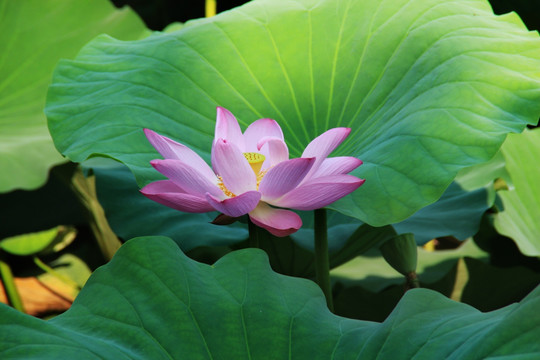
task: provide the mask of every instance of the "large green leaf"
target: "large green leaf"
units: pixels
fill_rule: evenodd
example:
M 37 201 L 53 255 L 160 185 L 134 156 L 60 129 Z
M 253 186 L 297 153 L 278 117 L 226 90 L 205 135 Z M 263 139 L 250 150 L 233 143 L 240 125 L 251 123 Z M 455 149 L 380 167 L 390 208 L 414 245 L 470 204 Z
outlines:
M 353 132 L 334 155 L 355 155 L 366 162 L 354 173 L 368 180 L 351 196 L 331 206 L 337 210 L 377 226 L 398 222 L 440 197 L 460 168 L 489 160 L 496 152 L 508 132 L 522 130 L 526 124 L 536 122 L 540 109 L 540 40 L 537 33 L 529 33 L 516 15 L 494 16 L 486 0 L 399 0 L 393 1 L 373 0 L 258 0 L 211 18 L 192 21 L 176 32 L 156 34 L 140 41 L 121 42 L 103 35 L 84 48 L 75 61 L 63 61 L 57 69 L 48 97 L 47 113 L 51 132 L 59 150 L 74 161 L 82 161 L 92 154 L 101 154 L 115 158 L 130 166 L 141 186 L 159 177 L 147 162 L 158 156 L 143 136 L 142 127 L 148 127 L 188 145 L 208 160 L 213 135 L 216 104 L 227 107 L 238 117 L 243 128 L 258 118 L 273 117 L 282 125 L 292 156 L 298 156 L 311 139 L 331 127 L 350 126 Z
M 0 1 L 0 167 L 2 171 L 0 175 L 0 192 L 6 192 L 16 188 L 35 189 L 46 182 L 48 170 L 52 165 L 65 161 L 55 148 L 51 139 L 43 113 L 47 89 L 51 79 L 53 70 L 60 58 L 73 58 L 82 46 L 98 34 L 107 33 L 124 40 L 139 38 L 145 30 L 144 25 L 134 12 L 127 8 L 118 10 L 106 0 L 86 0 L 74 1 L 52 0 L 26 0 L 24 1 Z
M 504 210 L 496 215 L 494 224 L 498 232 L 515 240 L 522 253 L 529 256 L 540 256 L 540 133 L 540 129 L 523 131 L 520 135 L 511 134 L 502 148 L 502 152 L 506 161 L 506 169 L 510 175 L 513 185 L 507 190 L 502 190 L 498 192 L 503 202 Z
M 489 313 L 482 313 L 467 305 L 454 302 L 439 294 L 425 289 L 413 290 L 406 294 L 390 317 L 383 323 L 365 322 L 338 317 L 328 311 L 321 291 L 309 280 L 286 277 L 271 271 L 263 252 L 250 249 L 231 253 L 212 266 L 201 264 L 187 258 L 170 239 L 156 237 L 134 239 L 125 244 L 109 264 L 95 271 L 69 311 L 49 321 L 44 321 L 25 315 L 5 306 L 0 307 L 0 354 L 3 359 L 28 358 L 56 359 L 61 358 L 94 359 L 207 359 L 218 358 L 241 359 L 303 359 L 371 359 L 383 357 L 399 359 L 426 359 L 441 358 L 466 359 L 502 356 L 540 356 L 540 347 L 537 341 L 540 330 L 540 319 L 535 315 L 540 304 L 540 287 L 520 303 Z

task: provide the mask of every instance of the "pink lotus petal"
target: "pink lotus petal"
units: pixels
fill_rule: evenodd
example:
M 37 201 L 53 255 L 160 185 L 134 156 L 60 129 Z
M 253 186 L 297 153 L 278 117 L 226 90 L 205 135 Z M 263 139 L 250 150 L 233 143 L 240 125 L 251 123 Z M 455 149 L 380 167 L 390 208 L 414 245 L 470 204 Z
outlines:
M 302 220 L 297 214 L 289 210 L 280 209 L 276 209 L 261 201 L 258 206 L 252 211 L 249 214 L 251 221 L 256 225 L 265 229 L 275 236 L 282 237 L 289 235 L 297 231 L 302 225 Z
M 216 160 L 215 151 L 215 145 L 217 142 L 218 141 L 214 141 L 212 145 L 211 154 L 211 160 L 212 168 L 215 174 L 220 174 L 221 172 L 219 166 L 219 165 Z
M 283 134 L 281 128 L 275 120 L 266 118 L 264 119 L 260 119 L 250 124 L 244 133 L 244 136 L 246 147 L 244 152 L 255 152 L 260 149 L 257 145 L 263 137 L 274 137 L 279 139 L 284 140 Z
M 166 193 L 187 193 L 182 188 L 170 180 L 159 180 L 148 184 L 143 189 L 145 189 L 145 193 L 151 194 Z M 142 193 L 142 189 L 140 190 Z
M 201 213 L 214 211 L 214 208 L 209 204 L 205 198 L 185 193 L 182 190 L 169 180 L 163 180 L 151 183 L 142 188 L 140 192 L 148 198 L 161 204 L 180 211 L 194 213 Z
M 288 148 L 285 142 L 279 138 L 266 136 L 260 139 L 257 145 L 257 150 L 267 157 L 262 166 L 263 171 L 264 170 L 281 162 L 285 161 L 289 159 L 289 155 Z
M 170 179 L 173 183 L 181 188 L 187 193 L 204 198 L 207 192 L 219 198 L 225 198 L 224 194 L 217 185 L 217 176 L 213 182 L 203 175 L 196 169 L 185 163 L 180 160 L 167 159 L 163 160 L 152 160 L 150 163 L 155 169 Z
M 219 174 L 222 178 L 224 184 L 228 190 L 237 195 L 256 189 L 256 175 L 241 151 L 235 145 L 224 139 L 218 139 L 214 146 L 214 160 L 219 169 Z
M 176 159 L 180 160 L 196 169 L 210 180 L 215 179 L 215 174 L 206 162 L 195 152 L 186 146 L 159 134 L 149 129 L 144 129 L 144 132 L 147 138 L 154 148 L 166 159 Z
M 300 210 L 312 210 L 324 207 L 349 194 L 355 190 L 363 184 L 365 180 L 351 175 L 334 175 L 314 178 L 301 185 L 278 199 L 268 202 L 272 205 Z
M 356 158 L 352 157 L 333 157 L 326 159 L 322 162 L 317 170 L 313 173 L 312 178 L 324 176 L 344 174 L 348 174 L 349 173 L 364 163 L 362 161 Z
M 285 161 L 284 161 L 271 168 L 263 178 L 260 183 L 259 190 L 261 192 L 263 201 L 265 201 L 278 198 L 297 187 L 309 171 L 315 162 L 315 158 L 297 158 Z
M 334 128 L 325 132 L 314 139 L 310 143 L 303 152 L 302 157 L 319 157 L 326 158 L 349 134 L 351 130 L 350 128 Z
M 219 139 L 224 139 L 234 144 L 243 152 L 245 152 L 245 145 L 244 136 L 236 119 L 232 113 L 228 110 L 222 107 L 217 107 L 217 116 L 216 121 L 214 143 Z
M 249 191 L 237 196 L 221 200 L 215 197 L 208 193 L 206 195 L 206 200 L 218 211 L 229 216 L 234 217 L 238 217 L 246 214 L 251 211 L 256 207 L 259 202 L 261 195 L 258 191 Z
M 303 152 L 302 157 L 316 157 L 316 162 L 312 168 L 311 173 L 307 175 L 304 181 L 305 183 L 316 172 L 320 165 L 337 146 L 342 143 L 344 139 L 348 136 L 351 130 L 350 128 L 333 128 L 320 135 L 310 142 Z

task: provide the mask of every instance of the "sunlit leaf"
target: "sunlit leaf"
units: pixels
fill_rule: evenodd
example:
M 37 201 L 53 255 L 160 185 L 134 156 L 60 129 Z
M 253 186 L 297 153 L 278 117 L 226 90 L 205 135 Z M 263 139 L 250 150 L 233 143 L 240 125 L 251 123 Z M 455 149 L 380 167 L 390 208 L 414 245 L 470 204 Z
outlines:
M 104 33 L 126 40 L 139 38 L 145 30 L 145 26 L 133 11 L 127 8 L 117 10 L 108 0 L 80 0 L 74 1 L 52 0 L 27 0 L 23 1 L 0 1 L 0 170 L 0 192 L 6 192 L 17 188 L 33 189 L 45 184 L 49 168 L 56 164 L 66 161 L 55 148 L 51 139 L 43 112 L 47 90 L 56 63 L 62 58 L 73 58 L 83 45 L 99 34 Z
M 515 240 L 521 252 L 529 256 L 540 256 L 540 250 L 540 133 L 540 129 L 525 130 L 521 135 L 510 134 L 502 149 L 506 162 L 506 168 L 512 180 L 512 186 L 507 190 L 502 190 L 498 192 L 503 202 L 504 210 L 496 215 L 494 224 L 498 232 Z
M 51 132 L 59 150 L 74 161 L 82 161 L 94 153 L 122 160 L 135 173 L 139 186 L 158 179 L 159 175 L 147 162 L 159 156 L 144 137 L 142 128 L 147 127 L 192 147 L 208 160 L 215 125 L 216 105 L 227 107 L 238 117 L 243 128 L 256 119 L 266 117 L 274 118 L 282 125 L 292 156 L 299 156 L 310 140 L 330 127 L 349 126 L 353 132 L 333 155 L 355 155 L 365 162 L 354 174 L 366 178 L 366 183 L 352 195 L 332 205 L 334 209 L 376 226 L 399 222 L 439 198 L 461 168 L 487 161 L 494 156 L 508 132 L 519 132 L 529 123 L 536 122 L 540 113 L 540 39 L 537 33 L 529 33 L 515 14 L 494 16 L 487 1 L 398 0 L 394 1 L 334 0 L 257 0 L 210 18 L 188 22 L 181 30 L 171 33 L 158 33 L 140 41 L 120 42 L 106 36 L 99 37 L 83 49 L 75 61 L 63 61 L 57 69 L 48 97 L 47 113 Z
M 485 163 L 483 163 L 470 167 L 462 169 L 458 174 L 455 180 L 463 189 L 471 191 L 488 185 L 498 178 L 503 178 L 506 182 L 511 183 L 509 175 L 505 167 L 505 160 L 500 150 L 492 159 Z
M 0 249 L 11 254 L 25 256 L 32 255 L 43 251 L 49 247 L 52 251 L 58 251 L 73 241 L 76 235 L 76 231 L 74 227 L 58 226 L 57 227 L 39 232 L 24 234 L 6 238 L 0 240 Z

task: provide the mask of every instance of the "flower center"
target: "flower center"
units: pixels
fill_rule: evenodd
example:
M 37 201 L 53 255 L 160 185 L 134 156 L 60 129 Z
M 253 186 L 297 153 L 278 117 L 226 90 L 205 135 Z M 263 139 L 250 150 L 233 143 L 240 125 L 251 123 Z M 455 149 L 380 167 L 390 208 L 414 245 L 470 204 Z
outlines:
M 265 160 L 265 156 L 261 154 L 257 153 L 250 152 L 248 153 L 243 153 L 243 154 L 250 165 L 256 176 L 257 183 L 256 184 L 256 189 L 258 190 L 260 182 L 266 173 L 268 171 L 260 171 L 263 163 Z M 231 197 L 237 196 L 229 190 L 225 185 L 221 176 L 218 176 L 218 186 L 223 192 L 226 196 Z
M 247 153 L 243 153 L 244 157 L 245 157 L 256 175 L 258 176 L 261 169 L 262 165 L 265 160 L 265 156 L 259 153 L 249 152 Z

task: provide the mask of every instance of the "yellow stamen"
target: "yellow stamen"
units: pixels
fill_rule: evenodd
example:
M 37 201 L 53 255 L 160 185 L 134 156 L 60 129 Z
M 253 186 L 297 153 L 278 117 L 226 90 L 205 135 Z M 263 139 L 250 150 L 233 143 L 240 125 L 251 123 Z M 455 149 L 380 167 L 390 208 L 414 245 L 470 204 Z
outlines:
M 259 185 L 267 170 L 263 171 L 260 171 L 263 163 L 265 159 L 264 155 L 257 153 L 243 153 L 248 162 L 253 170 L 256 176 L 256 190 L 259 190 Z M 224 183 L 222 177 L 218 175 L 218 186 L 223 192 L 226 196 L 231 198 L 237 196 L 227 188 Z
M 259 190 L 259 186 L 261 181 L 267 172 L 269 170 L 265 170 L 257 174 L 256 181 L 257 181 L 256 186 L 256 190 Z
M 265 156 L 259 153 L 256 153 L 250 152 L 248 153 L 243 153 L 243 154 L 247 160 L 254 172 L 256 176 L 258 176 L 261 169 L 262 165 L 265 160 Z
M 229 190 L 227 188 L 223 182 L 223 180 L 221 176 L 217 176 L 219 181 L 218 182 L 218 186 L 223 192 L 226 196 L 231 197 L 235 197 L 236 195 Z

